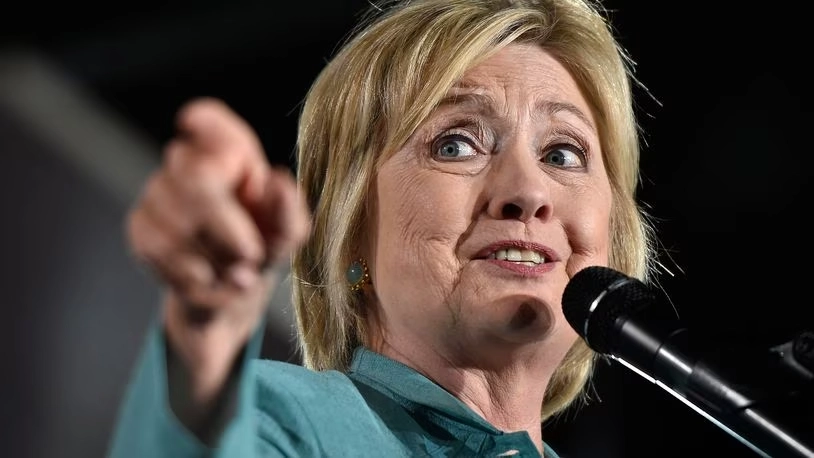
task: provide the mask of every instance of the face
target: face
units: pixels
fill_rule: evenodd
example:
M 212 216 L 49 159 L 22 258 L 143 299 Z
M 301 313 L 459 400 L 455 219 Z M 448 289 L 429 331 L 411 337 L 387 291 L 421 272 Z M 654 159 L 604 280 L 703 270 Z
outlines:
M 402 148 L 381 165 L 376 178 L 376 212 L 372 223 L 369 254 L 374 290 L 375 323 L 371 326 L 374 335 L 404 354 L 430 350 L 456 362 L 470 355 L 521 349 L 539 352 L 546 341 L 544 353 L 559 361 L 577 337 L 561 314 L 561 295 L 572 274 L 589 265 L 607 265 L 612 197 L 592 112 L 573 78 L 553 56 L 536 45 L 512 44 L 468 72 Z

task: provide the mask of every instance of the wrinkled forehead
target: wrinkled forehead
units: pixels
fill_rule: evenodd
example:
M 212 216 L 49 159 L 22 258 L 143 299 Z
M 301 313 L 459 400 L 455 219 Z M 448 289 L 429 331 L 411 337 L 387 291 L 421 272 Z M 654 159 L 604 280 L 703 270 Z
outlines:
M 389 123 L 389 147 L 380 159 L 385 160 L 408 141 L 421 127 L 439 114 L 457 110 L 496 118 L 510 109 L 521 109 L 549 118 L 556 116 L 568 116 L 586 127 L 591 134 L 598 135 L 598 129 L 592 104 L 561 60 L 538 43 L 514 42 L 466 60 L 451 58 L 449 67 L 438 69 L 438 74 L 426 73 L 426 81 L 419 82 L 429 87 L 435 86 L 435 90 L 402 106 L 403 113 L 391 112 L 395 118 L 406 122 Z
M 488 117 L 497 117 L 512 111 L 524 111 L 539 119 L 548 119 L 560 117 L 568 117 L 585 126 L 594 135 L 596 130 L 593 110 L 577 82 L 561 62 L 547 51 L 539 46 L 520 44 L 512 44 L 465 72 L 463 76 L 451 86 L 433 112 L 441 110 L 447 107 L 458 107 L 462 110 L 482 114 Z
M 478 94 L 486 96 L 490 93 L 488 89 L 496 74 L 485 75 L 485 65 L 509 46 L 527 46 L 542 50 L 542 46 L 536 43 L 509 42 L 503 44 L 469 49 L 465 52 L 457 52 L 452 49 L 438 49 L 431 53 L 432 57 L 424 62 L 412 72 L 407 72 L 388 76 L 387 95 L 383 100 L 380 121 L 377 125 L 379 137 L 384 141 L 379 150 L 379 163 L 385 160 L 407 142 L 410 137 L 438 110 L 456 98 L 468 94 Z

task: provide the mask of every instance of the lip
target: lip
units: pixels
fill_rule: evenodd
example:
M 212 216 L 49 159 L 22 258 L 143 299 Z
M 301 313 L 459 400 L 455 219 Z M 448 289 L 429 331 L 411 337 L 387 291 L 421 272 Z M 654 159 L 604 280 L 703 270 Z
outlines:
M 560 259 L 557 253 L 552 248 L 533 242 L 518 240 L 503 240 L 491 244 L 478 251 L 474 257 L 474 259 L 478 259 L 487 260 L 488 256 L 496 251 L 503 249 L 515 248 L 520 249 L 536 251 L 544 256 L 545 262 L 539 266 L 543 266 L 550 263 L 558 262 Z

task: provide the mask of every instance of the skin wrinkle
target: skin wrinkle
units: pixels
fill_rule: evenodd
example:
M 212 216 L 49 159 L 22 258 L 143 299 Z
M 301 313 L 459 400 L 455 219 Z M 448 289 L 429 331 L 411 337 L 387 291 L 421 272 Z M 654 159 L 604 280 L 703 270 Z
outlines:
M 462 300 L 454 301 L 450 297 L 454 291 L 457 291 L 460 286 L 465 266 L 460 260 L 460 265 L 458 274 L 455 278 L 452 289 L 449 296 L 445 299 L 444 303 L 451 312 L 451 323 L 455 328 L 460 321 L 462 312 L 460 305 L 463 301 Z M 477 210 L 471 217 L 472 223 L 462 232 L 454 247 L 454 253 L 458 254 L 461 253 L 461 247 L 464 242 L 469 239 L 476 226 L 475 222 L 477 215 Z M 478 295 L 485 289 L 486 284 L 476 284 L 474 290 L 475 294 Z M 480 208 L 476 204 L 473 208 Z M 459 306 L 455 307 L 456 302 Z M 486 211 L 481 209 L 481 212 Z M 488 205 L 488 200 L 486 204 Z
M 441 105 L 447 105 L 447 109 L 457 104 L 474 105 L 478 113 L 485 113 L 493 117 L 491 107 L 495 104 L 487 94 L 456 94 L 453 96 L 445 98 Z M 593 130 L 592 124 L 579 109 L 568 103 L 552 103 L 539 103 L 540 110 L 545 110 L 551 117 L 561 110 L 576 114 Z M 434 140 L 433 134 L 449 123 L 445 118 L 454 116 L 442 115 L 439 121 L 434 120 L 422 129 L 427 131 L 423 137 L 423 143 L 432 147 Z M 412 232 L 414 224 L 412 212 L 405 211 L 399 213 L 410 215 L 411 220 L 405 222 L 402 236 L 406 238 L 409 246 L 416 238 L 420 239 L 422 235 L 420 229 Z M 529 323 L 537 319 L 537 314 L 527 306 L 519 309 L 512 323 L 516 326 L 522 327 L 521 323 Z M 473 213 L 473 222 L 465 232 L 458 238 L 458 242 L 455 247 L 455 253 L 459 253 L 460 245 L 474 228 L 478 211 Z M 460 321 L 460 307 L 453 307 L 454 301 L 445 301 L 451 313 L 453 326 Z M 495 137 L 486 132 L 487 128 L 484 123 L 473 120 L 478 132 L 476 136 L 480 139 Z M 422 166 L 436 167 L 437 163 L 428 160 L 428 155 L 423 154 L 419 151 L 412 157 L 418 157 Z M 413 183 L 404 183 L 404 188 L 408 191 L 406 195 L 414 195 L 411 191 L 417 190 Z M 460 266 L 455 283 L 451 289 L 450 294 L 456 289 L 460 282 L 462 266 Z M 485 284 L 478 284 L 473 288 L 476 295 L 483 291 L 486 286 Z M 580 144 L 584 149 L 587 142 L 581 139 Z M 405 207 L 410 208 L 409 202 L 401 202 Z M 484 207 L 488 205 L 488 198 L 484 198 Z M 430 241 L 434 238 L 430 235 L 426 238 Z M 495 140 L 490 140 L 481 143 L 487 144 Z M 562 174 L 564 179 L 570 177 L 566 174 Z M 440 243 L 446 243 L 441 238 Z M 483 169 L 477 173 L 484 173 Z M 547 187 L 547 182 L 542 184 Z M 468 95 L 474 95 L 471 99 Z
M 483 386 L 487 390 L 489 402 L 481 402 L 475 397 L 470 397 L 468 392 L 464 392 L 462 395 L 473 404 L 488 418 L 499 418 L 502 423 L 506 423 L 513 422 L 532 427 L 536 426 L 539 422 L 539 415 L 531 415 L 531 418 L 525 419 L 516 419 L 517 412 L 508 409 L 499 402 L 494 402 L 509 396 L 513 392 L 512 388 L 506 385 L 505 377 L 496 376 L 492 373 L 487 372 L 482 374 L 480 380 Z
M 458 332 L 457 329 L 461 326 L 463 312 L 462 307 L 462 300 L 453 300 L 453 295 L 458 291 L 461 284 L 463 266 L 460 267 L 457 275 L 453 277 L 452 286 L 448 294 L 442 302 L 450 312 L 450 325 L 452 332 Z
M 409 257 L 422 250 L 415 249 L 424 245 L 436 245 L 442 249 L 446 248 L 449 244 L 448 238 L 432 233 L 430 229 L 417 223 L 414 209 L 427 204 L 413 201 L 416 196 L 422 196 L 421 189 L 421 174 L 399 174 L 396 185 L 404 190 L 403 197 L 398 203 L 398 217 L 402 219 L 400 225 L 402 229 L 400 235 L 405 243 L 404 255 Z M 426 278 L 424 283 L 429 286 L 438 288 L 437 294 L 442 297 L 450 297 L 456 290 L 460 282 L 460 272 L 463 267 L 459 262 L 455 267 L 449 266 L 449 272 L 454 280 L 449 289 L 444 289 L 433 281 L 433 278 Z M 461 313 L 460 309 L 452 306 L 456 301 L 446 300 L 443 302 L 448 305 L 451 314 L 453 326 L 457 323 Z M 411 155 L 410 166 L 419 167 L 424 164 L 419 165 L 423 156 L 419 151 Z M 378 315 L 379 321 L 379 327 L 383 332 L 388 320 L 386 315 Z M 431 260 L 418 260 L 419 263 Z
M 509 113 L 496 113 L 494 107 L 498 105 L 493 98 L 484 92 L 478 92 L 478 88 L 471 86 L 464 93 L 451 95 L 443 99 L 439 105 L 441 109 L 453 107 L 457 110 L 463 109 L 493 120 L 505 119 Z M 532 112 L 535 119 L 540 119 L 544 121 L 561 113 L 571 114 L 589 129 L 591 134 L 596 134 L 596 129 L 585 113 L 573 104 L 565 102 L 541 101 Z
M 442 250 L 447 249 L 455 233 L 445 234 L 432 233 L 432 228 L 423 226 L 418 222 L 414 209 L 433 204 L 430 202 L 419 201 L 415 196 L 422 196 L 421 185 L 416 175 L 412 180 L 404 180 L 404 197 L 399 204 L 398 215 L 403 220 L 399 223 L 402 227 L 401 236 L 405 243 L 403 256 L 413 256 L 417 253 L 428 251 L 434 252 L 436 247 Z M 432 276 L 424 278 L 425 284 L 429 286 L 438 286 L 440 295 L 447 295 L 453 290 L 440 288 L 444 285 L 437 285 Z M 442 267 L 455 277 L 461 267 L 448 265 Z M 427 265 L 431 263 L 438 263 L 440 259 L 436 257 L 432 259 L 419 259 L 418 262 Z M 432 248 L 431 250 L 421 249 L 422 246 Z M 429 274 L 427 271 L 422 273 Z
M 377 216 L 368 230 L 377 236 L 368 248 L 375 262 L 375 306 L 372 349 L 409 365 L 455 395 L 501 431 L 526 430 L 541 449 L 540 410 L 549 378 L 577 337 L 562 315 L 561 295 L 575 265 L 605 264 L 610 240 L 596 228 L 607 227 L 610 213 L 610 189 L 596 132 L 570 111 L 549 109 L 571 104 L 589 117 L 593 113 L 572 78 L 552 56 L 536 46 L 515 44 L 501 51 L 466 74 L 492 100 L 494 117 L 450 104 L 431 114 L 400 150 L 381 163 L 376 179 Z M 513 239 L 548 244 L 561 258 L 546 275 L 521 276 L 494 263 L 473 258 L 486 244 Z M 449 140 L 470 142 L 476 154 L 452 160 L 434 155 L 441 135 L 454 134 Z M 565 155 L 567 168 L 540 159 L 556 146 Z M 505 214 L 502 209 L 510 204 L 522 209 L 522 214 Z M 588 150 L 586 168 L 577 150 Z
M 594 239 L 598 233 L 610 233 L 608 226 L 602 227 L 590 226 L 590 221 L 582 219 L 583 227 L 575 228 L 567 225 L 563 225 L 564 232 L 572 234 L 579 234 L 574 237 L 569 237 L 569 246 L 571 253 L 569 261 L 566 265 L 566 271 L 570 278 L 583 268 L 590 264 L 585 260 L 607 258 L 609 255 L 609 242 L 603 246 L 599 247 L 592 246 L 583 239 Z M 576 192 L 583 193 L 588 191 L 581 189 Z M 583 234 L 592 234 L 589 236 L 585 236 L 579 237 Z

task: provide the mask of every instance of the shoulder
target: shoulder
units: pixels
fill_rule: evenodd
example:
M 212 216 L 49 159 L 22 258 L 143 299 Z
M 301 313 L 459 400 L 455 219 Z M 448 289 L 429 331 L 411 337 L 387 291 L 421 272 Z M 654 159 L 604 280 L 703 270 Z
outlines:
M 334 402 L 349 401 L 363 401 L 354 385 L 347 375 L 341 372 L 333 370 L 327 371 L 315 371 L 296 364 L 270 360 L 261 359 L 253 361 L 252 371 L 255 377 L 258 400 L 262 400 L 262 395 L 272 395 L 276 394 L 292 396 L 304 402 L 318 401 L 324 404 L 328 399 Z
M 326 449 L 339 454 L 362 450 L 380 451 L 387 450 L 388 456 L 403 456 L 402 447 L 390 430 L 381 420 L 348 376 L 340 371 L 315 371 L 295 364 L 265 360 L 254 360 L 251 365 L 255 388 L 254 393 L 255 416 L 264 447 L 273 447 L 277 450 L 284 450 L 284 456 L 325 456 Z
M 341 420 L 350 417 L 357 419 L 359 425 L 378 423 L 377 415 L 366 397 L 348 375 L 337 370 L 316 371 L 294 364 L 276 361 L 256 360 L 253 365 L 255 401 L 256 407 L 262 411 L 261 416 L 269 415 L 281 419 L 290 420 L 291 415 L 319 426 L 315 429 L 347 428 L 349 423 Z

